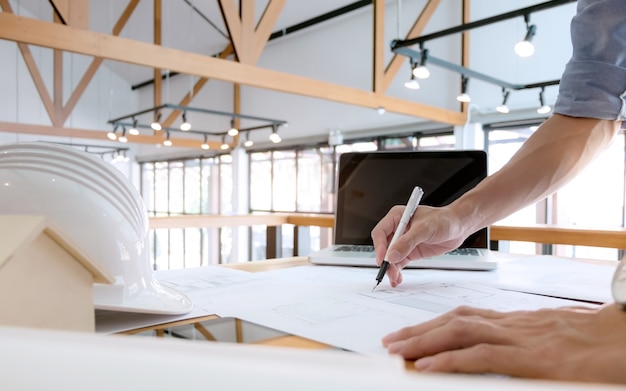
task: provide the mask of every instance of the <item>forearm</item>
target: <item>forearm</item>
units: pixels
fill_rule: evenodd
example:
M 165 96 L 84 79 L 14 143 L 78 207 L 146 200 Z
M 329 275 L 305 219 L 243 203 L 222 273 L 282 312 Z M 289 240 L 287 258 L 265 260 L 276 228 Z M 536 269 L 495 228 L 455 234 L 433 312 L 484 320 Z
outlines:
M 467 223 L 468 234 L 493 223 L 526 206 L 534 203 L 551 194 L 565 183 L 573 178 L 610 144 L 619 130 L 620 123 L 615 121 L 568 117 L 557 114 L 548 119 L 523 145 L 520 149 L 502 169 L 485 179 L 480 184 L 450 205 L 452 212 Z

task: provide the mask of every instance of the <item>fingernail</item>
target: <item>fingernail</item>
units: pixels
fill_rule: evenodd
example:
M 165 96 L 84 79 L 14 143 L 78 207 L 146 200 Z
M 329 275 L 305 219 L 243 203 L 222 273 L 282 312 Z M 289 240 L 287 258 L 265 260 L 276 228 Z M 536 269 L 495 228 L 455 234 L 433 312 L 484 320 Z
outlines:
M 395 342 L 388 345 L 387 349 L 390 354 L 394 354 L 398 353 L 402 350 L 405 348 L 403 347 L 407 344 L 403 341 L 398 341 L 400 342 Z
M 395 331 L 394 333 L 391 333 L 383 337 L 382 340 L 383 346 L 388 346 L 386 345 L 390 343 L 389 342 L 393 340 L 393 336 L 395 335 Z
M 425 357 L 416 361 L 415 361 L 414 365 L 417 370 L 426 370 L 434 363 L 434 359 L 431 357 Z

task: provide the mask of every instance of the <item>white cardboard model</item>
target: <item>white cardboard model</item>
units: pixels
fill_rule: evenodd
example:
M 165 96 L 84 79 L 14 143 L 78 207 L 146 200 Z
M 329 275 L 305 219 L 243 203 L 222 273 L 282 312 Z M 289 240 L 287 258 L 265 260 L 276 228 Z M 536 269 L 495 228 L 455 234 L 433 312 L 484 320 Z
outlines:
M 79 331 L 95 331 L 95 319 L 93 299 L 93 282 L 111 283 L 112 279 L 91 261 L 66 237 L 43 216 L 9 215 L 0 215 L 0 325 Z

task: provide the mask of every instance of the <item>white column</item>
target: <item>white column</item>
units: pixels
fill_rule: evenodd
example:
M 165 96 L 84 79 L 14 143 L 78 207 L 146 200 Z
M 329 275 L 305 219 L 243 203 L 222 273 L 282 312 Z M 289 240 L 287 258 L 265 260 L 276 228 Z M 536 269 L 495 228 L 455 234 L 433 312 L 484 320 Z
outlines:
M 463 150 L 484 150 L 484 132 L 481 123 L 467 123 L 467 124 L 454 127 L 454 134 L 456 138 L 456 149 Z
M 232 158 L 233 186 L 233 199 L 232 201 L 234 214 L 249 214 L 249 208 L 248 196 L 249 192 L 249 162 L 248 155 L 244 149 L 239 147 L 232 150 L 231 154 Z M 231 263 L 243 262 L 250 261 L 248 248 L 249 246 L 249 231 L 248 227 L 243 226 L 239 227 L 233 227 L 233 238 Z

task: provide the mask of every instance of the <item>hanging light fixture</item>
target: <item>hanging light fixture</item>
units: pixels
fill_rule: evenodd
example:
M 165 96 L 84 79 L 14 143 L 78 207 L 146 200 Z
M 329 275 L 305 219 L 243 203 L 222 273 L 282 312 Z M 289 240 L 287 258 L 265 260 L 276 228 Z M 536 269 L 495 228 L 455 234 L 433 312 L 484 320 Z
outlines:
M 414 74 L 412 72 L 410 79 L 404 83 L 405 88 L 416 90 L 420 88 L 419 82 L 416 79 Z
M 461 80 L 461 92 L 462 93 L 457 96 L 457 100 L 460 102 L 467 103 L 471 101 L 471 96 L 467 93 L 469 78 L 464 75 L 461 75 L 462 79 Z
M 158 131 L 162 130 L 162 127 L 160 123 L 161 116 L 161 112 L 159 110 L 156 114 L 155 120 L 150 125 L 153 130 Z
M 413 68 L 412 72 L 415 77 L 421 79 L 426 79 L 430 77 L 430 70 L 425 66 L 428 55 L 428 49 L 423 49 L 423 43 L 420 47 L 421 52 L 421 56 L 420 60 L 419 65 Z
M 537 113 L 542 114 L 547 114 L 551 112 L 552 110 L 551 106 L 545 104 L 544 99 L 544 93 L 545 87 L 542 87 L 539 94 L 540 107 L 537 109 Z
M 205 133 L 204 138 L 204 140 L 202 144 L 201 143 L 201 147 L 203 150 L 207 150 L 211 148 L 210 147 L 208 143 L 208 137 Z
M 225 150 L 230 148 L 229 144 L 227 144 L 225 140 L 225 136 L 223 136 L 222 139 L 222 143 L 220 147 L 221 150 Z
M 128 133 L 134 136 L 140 135 L 139 134 L 139 130 L 137 129 L 138 121 L 137 119 L 133 118 L 133 125 L 129 128 Z
M 282 140 L 280 136 L 277 132 L 277 127 L 276 125 L 272 125 L 272 132 L 269 137 L 270 140 L 274 143 L 280 143 Z
M 509 113 L 509 107 L 507 106 L 507 102 L 510 92 L 504 88 L 502 88 L 503 99 L 502 104 L 496 107 L 496 111 L 505 114 Z
M 230 136 L 236 136 L 239 132 L 239 131 L 235 126 L 235 122 L 234 118 L 232 119 L 231 120 L 231 126 L 227 133 Z
M 127 137 L 126 136 L 126 129 L 127 128 L 123 127 L 122 133 L 120 137 L 118 139 L 119 142 L 123 143 L 127 143 L 128 141 Z
M 537 29 L 536 25 L 530 25 L 529 23 L 530 17 L 527 13 L 524 17 L 527 32 L 523 40 L 519 42 L 515 45 L 514 50 L 517 55 L 521 57 L 529 57 L 534 54 L 535 48 L 531 41 L 535 34 Z
M 117 139 L 117 135 L 116 133 L 119 126 L 119 125 L 116 124 L 113 130 L 107 133 L 107 138 L 110 140 L 114 141 Z
M 419 82 L 416 79 L 415 70 L 417 66 L 417 63 L 413 61 L 412 57 L 411 60 L 411 74 L 410 79 L 405 82 L 404 84 L 405 88 L 416 90 L 420 88 Z
M 250 141 L 250 131 L 246 132 L 246 139 L 244 143 L 245 148 L 246 147 L 250 147 L 254 145 L 254 143 L 251 139 Z
M 384 107 L 380 106 L 376 108 L 377 113 L 380 115 L 384 115 L 386 113 L 386 109 Z
M 163 142 L 163 145 L 167 147 L 173 146 L 172 145 L 172 141 L 170 140 L 170 136 L 169 131 L 166 131 L 166 138 Z
M 151 127 L 157 135 L 156 128 L 163 132 L 168 132 L 170 138 L 172 133 L 181 132 L 185 132 L 197 134 L 201 137 L 205 135 L 216 136 L 237 137 L 242 131 L 247 133 L 251 131 L 262 130 L 271 126 L 288 126 L 286 121 L 272 119 L 235 113 L 195 107 L 184 106 L 169 104 L 162 105 L 131 113 L 121 117 L 111 119 L 107 122 L 113 127 L 113 130 L 107 133 L 107 138 L 114 141 L 122 134 L 117 132 L 117 128 L 128 130 L 128 135 L 134 136 L 139 135 L 138 129 Z M 193 111 L 213 115 L 227 116 L 230 121 L 231 127 L 222 131 L 216 132 L 198 129 L 196 126 L 191 127 L 188 115 Z M 171 128 L 167 126 L 161 121 L 163 115 L 173 114 L 176 109 L 181 117 L 180 127 L 178 126 Z M 266 123 L 257 126 L 253 126 L 249 128 L 239 129 L 236 125 L 239 118 Z M 141 116 L 148 113 L 151 113 L 152 119 L 147 118 L 149 122 L 141 124 Z M 228 147 L 233 148 L 235 141 L 229 141 Z M 142 142 L 140 140 L 134 140 L 129 137 L 132 141 Z M 162 137 L 161 142 L 165 140 L 165 136 Z M 201 143 L 197 143 L 196 146 L 201 146 Z M 243 145 L 238 143 L 237 146 Z
M 191 129 L 191 125 L 187 120 L 187 116 L 186 111 L 183 111 L 182 117 L 182 121 L 183 121 L 180 126 L 180 130 L 184 131 L 188 131 Z

